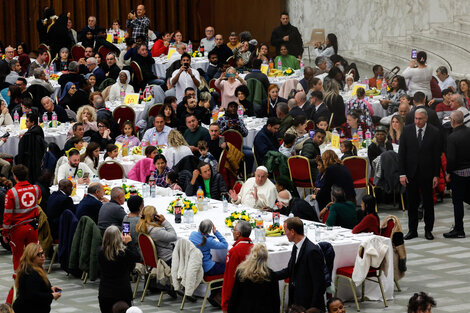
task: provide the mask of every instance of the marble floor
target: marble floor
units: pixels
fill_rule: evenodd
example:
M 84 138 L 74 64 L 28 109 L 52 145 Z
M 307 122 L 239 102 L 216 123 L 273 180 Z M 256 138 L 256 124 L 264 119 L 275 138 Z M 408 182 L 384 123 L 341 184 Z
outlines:
M 467 312 L 470 307 L 470 299 L 468 295 L 470 291 L 470 239 L 444 239 L 442 234 L 448 231 L 453 223 L 453 213 L 451 201 L 448 197 L 444 202 L 436 205 L 436 221 L 434 230 L 435 240 L 430 242 L 424 239 L 423 223 L 420 223 L 419 238 L 406 242 L 406 246 L 408 258 L 408 270 L 405 277 L 399 282 L 402 290 L 401 292 L 395 292 L 395 299 L 389 301 L 389 308 L 384 308 L 382 302 L 368 302 L 360 303 L 361 312 L 380 312 L 401 313 L 406 312 L 407 302 L 414 292 L 423 291 L 430 293 L 437 300 L 437 306 L 432 312 Z M 97 297 L 98 289 L 98 282 L 89 282 L 84 286 L 79 279 L 67 277 L 56 265 L 49 277 L 52 283 L 63 288 L 63 294 L 59 301 L 53 303 L 52 312 L 99 312 Z M 142 303 L 139 298 L 133 303 L 145 312 L 180 312 L 179 307 L 181 298 L 174 300 L 165 295 L 161 308 L 157 308 L 157 294 L 149 294 Z M 0 294 L 5 298 L 12 283 L 11 278 L 11 257 L 0 247 Z M 381 218 L 393 213 L 401 219 L 405 233 L 407 228 L 407 214 L 397 209 L 379 209 Z M 203 300 L 199 299 L 194 303 L 188 302 L 185 306 L 184 312 L 199 312 Z M 346 302 L 347 312 L 355 312 L 354 302 Z M 205 312 L 221 312 L 208 305 Z M 470 215 L 467 211 L 465 222 L 470 225 Z M 139 288 L 141 293 L 143 287 L 141 283 Z

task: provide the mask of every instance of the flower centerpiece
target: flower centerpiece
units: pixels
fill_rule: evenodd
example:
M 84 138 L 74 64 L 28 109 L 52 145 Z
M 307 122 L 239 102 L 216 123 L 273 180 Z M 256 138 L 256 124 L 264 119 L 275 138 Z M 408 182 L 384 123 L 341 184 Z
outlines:
M 225 218 L 225 223 L 228 227 L 233 228 L 236 221 L 242 220 L 244 221 L 251 222 L 249 223 L 253 226 L 251 227 L 255 227 L 255 223 L 250 214 L 245 211 L 247 210 L 244 210 L 240 212 L 235 211 L 232 214 Z
M 191 55 L 191 57 L 201 57 L 203 56 L 201 52 L 197 50 L 195 50 Z
M 294 74 L 296 72 L 291 68 L 290 67 L 286 69 L 283 73 L 284 76 L 290 76 Z
M 177 201 L 180 200 L 183 202 L 183 207 L 180 213 L 184 215 L 184 211 L 189 208 L 193 210 L 194 214 L 196 214 L 198 210 L 197 209 L 196 205 L 188 199 L 180 197 L 178 197 L 178 198 L 170 202 L 169 206 L 167 209 L 168 212 L 172 214 L 174 213 L 174 208 Z
M 51 74 L 50 77 L 51 80 L 57 80 L 61 77 L 57 74 Z
M 285 232 L 282 225 L 274 224 L 270 225 L 266 228 L 266 236 L 281 236 L 285 234 Z
M 138 191 L 134 185 L 130 185 L 123 184 L 122 187 L 124 191 L 125 195 L 125 199 L 126 201 L 132 196 L 136 195 L 142 197 L 140 193 Z

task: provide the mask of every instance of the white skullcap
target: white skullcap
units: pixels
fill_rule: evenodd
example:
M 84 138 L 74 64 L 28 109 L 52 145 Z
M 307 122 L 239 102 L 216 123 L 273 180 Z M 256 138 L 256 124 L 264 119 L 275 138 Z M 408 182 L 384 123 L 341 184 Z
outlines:
M 128 308 L 126 312 L 127 313 L 143 313 L 143 311 L 139 308 L 135 306 L 131 306 L 133 307 Z
M 268 169 L 264 166 L 259 166 L 255 169 L 257 170 L 261 170 L 269 174 Z

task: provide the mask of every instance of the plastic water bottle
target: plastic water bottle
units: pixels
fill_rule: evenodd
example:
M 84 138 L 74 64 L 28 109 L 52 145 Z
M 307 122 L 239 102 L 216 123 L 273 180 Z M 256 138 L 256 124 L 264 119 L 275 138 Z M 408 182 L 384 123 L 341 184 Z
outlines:
M 304 71 L 305 65 L 302 59 L 300 61 L 300 67 L 302 77 L 304 75 Z
M 238 107 L 237 112 L 239 119 L 242 119 L 243 117 L 244 112 L 243 109 L 242 105 L 240 104 Z
M 258 242 L 265 243 L 266 241 L 266 234 L 265 230 L 263 226 L 261 226 L 259 230 L 260 236 L 259 235 L 260 239 L 260 241 Z
M 150 197 L 150 189 L 148 184 L 144 183 L 142 186 L 142 192 L 143 198 Z
M 367 89 L 369 85 L 369 80 L 367 76 L 365 76 L 364 83 L 366 86 Z
M 184 223 L 190 224 L 191 223 L 194 221 L 194 213 L 192 209 L 190 208 L 186 208 L 184 211 L 183 217 Z
M 192 43 L 189 39 L 187 49 L 189 54 L 192 54 L 193 50 L 192 50 L 193 48 Z
M 55 64 L 52 62 L 50 65 L 50 73 L 53 74 L 55 73 Z
M 384 96 L 387 94 L 387 83 L 385 79 L 383 79 L 382 82 L 381 91 L 381 95 Z
M 366 147 L 369 147 L 371 143 L 371 133 L 369 129 L 368 129 L 365 134 L 366 143 Z
M 18 112 L 19 111 L 15 111 L 14 116 L 14 124 L 16 128 L 19 128 L 20 122 L 20 118 Z
M 150 197 L 155 198 L 156 192 L 155 182 L 155 178 L 153 174 L 151 174 L 149 178 L 149 191 Z
M 218 118 L 219 109 L 220 108 L 216 105 L 212 111 L 212 116 L 213 122 L 216 122 Z
M 57 128 L 57 113 L 56 115 L 55 110 L 52 114 L 52 126 L 53 128 Z
M 222 203 L 223 207 L 223 211 L 224 213 L 228 212 L 228 202 L 226 198 L 224 196 Z
M 361 126 L 359 126 L 357 132 L 358 140 L 360 144 L 362 144 L 363 138 L 363 131 Z
M 157 146 L 158 144 L 157 136 L 155 132 L 152 136 L 152 138 L 151 145 L 153 146 Z
M 280 57 L 278 59 L 277 66 L 277 70 L 283 71 L 282 70 L 282 61 Z
M 121 102 L 123 102 L 126 94 L 125 91 L 124 87 L 125 86 L 121 85 L 120 90 L 120 98 Z
M 196 197 L 197 195 L 197 200 L 203 200 L 204 198 L 204 191 L 203 191 L 201 186 L 199 186 L 197 192 Z
M 42 118 L 43 122 L 43 128 L 46 129 L 48 128 L 48 116 L 46 112 L 45 111 Z

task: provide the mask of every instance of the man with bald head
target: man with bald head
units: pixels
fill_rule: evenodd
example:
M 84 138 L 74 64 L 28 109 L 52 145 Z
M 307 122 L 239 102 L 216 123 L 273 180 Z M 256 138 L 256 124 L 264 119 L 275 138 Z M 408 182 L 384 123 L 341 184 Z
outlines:
M 216 45 L 214 36 L 215 32 L 214 27 L 210 26 L 207 26 L 205 30 L 205 38 L 201 39 L 200 46 L 202 46 L 204 47 L 204 51 L 210 52 L 211 50 L 215 48 Z
M 145 15 L 145 6 L 142 4 L 138 5 L 135 13 L 131 12 L 128 14 L 127 27 L 132 29 L 132 33 L 131 37 L 135 42 L 138 36 L 143 36 L 145 39 L 145 43 L 149 42 L 148 41 L 148 32 L 150 21 Z
M 66 210 L 69 210 L 75 213 L 75 206 L 71 197 L 70 196 L 72 193 L 73 187 L 72 182 L 66 179 L 59 180 L 58 190 L 53 192 L 50 196 L 47 202 L 46 214 L 48 218 L 49 225 L 51 230 L 52 237 L 55 239 L 59 239 L 59 222 L 61 214 Z
M 294 111 L 295 116 L 293 114 L 293 118 L 294 117 L 301 114 L 305 115 L 306 117 L 310 117 L 313 110 L 313 106 L 307 99 L 306 93 L 304 91 L 300 91 L 296 93 L 295 98 L 297 105 L 302 111 L 302 113 L 299 110 L 298 114 Z
M 302 199 L 292 197 L 291 193 L 286 189 L 284 189 L 278 193 L 276 205 L 275 209 L 284 215 L 288 215 L 292 213 L 297 217 L 308 220 L 312 221 L 319 222 L 317 213 L 313 207 L 306 201 Z
M 111 191 L 111 201 L 103 204 L 99 211 L 98 220 L 98 226 L 103 233 L 109 226 L 114 225 L 120 228 L 122 227 L 122 221 L 126 213 L 122 206 L 125 202 L 125 194 L 123 188 L 119 187 L 114 187 Z
M 402 100 L 398 108 L 398 111 L 390 115 L 384 117 L 380 120 L 380 124 L 388 126 L 391 122 L 391 119 L 394 117 L 392 116 L 398 115 L 402 117 L 404 121 L 411 108 L 410 107 L 409 102 L 402 102 Z M 404 95 L 401 97 L 408 97 L 408 95 Z
M 226 62 L 229 57 L 233 56 L 233 53 L 231 49 L 225 44 L 224 43 L 223 37 L 220 33 L 215 36 L 215 42 L 216 46 L 210 51 L 208 52 L 214 52 L 217 54 L 218 58 L 218 63 L 219 67 L 228 62 Z
M 89 16 L 87 21 L 87 25 L 79 32 L 78 37 L 78 41 L 83 41 L 86 37 L 87 32 L 91 31 L 95 37 L 97 34 L 97 21 L 95 16 Z
M 259 166 L 255 172 L 255 176 L 248 179 L 243 185 L 238 195 L 233 189 L 228 192 L 234 204 L 240 204 L 250 207 L 259 209 L 266 208 L 272 208 L 276 202 L 277 192 L 275 186 L 268 178 L 269 174 L 267 168 L 263 166 Z
M 299 85 L 301 86 L 305 93 L 308 93 L 309 89 L 308 88 L 308 81 L 313 78 L 314 74 L 312 67 L 308 66 L 304 68 L 304 78 L 300 80 L 298 85 L 297 90 L 300 90 Z
M 470 146 L 467 139 L 470 138 L 470 129 L 464 125 L 464 114 L 457 110 L 452 112 L 450 116 L 453 132 L 448 136 L 447 143 L 447 172 L 446 181 L 450 184 L 452 191 L 452 200 L 454 208 L 454 228 L 449 232 L 443 234 L 445 238 L 465 238 L 464 226 L 463 224 L 464 208 L 463 204 L 464 200 L 468 199 L 467 191 L 470 186 Z
M 76 211 L 76 215 L 79 220 L 83 216 L 87 216 L 91 218 L 97 225 L 98 221 L 98 217 L 101 206 L 105 203 L 109 201 L 108 199 L 104 197 L 105 193 L 104 186 L 100 183 L 95 183 L 91 183 L 88 187 L 87 194 L 80 202 L 77 207 Z
M 9 47 L 5 48 L 5 57 L 4 61 L 9 64 L 14 58 L 14 53 L 15 49 L 11 46 L 7 46 Z

